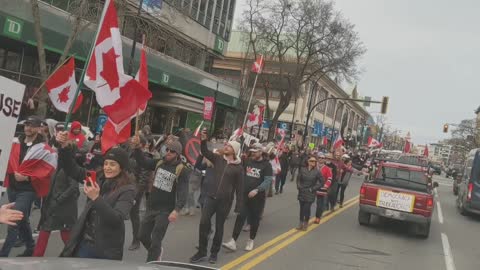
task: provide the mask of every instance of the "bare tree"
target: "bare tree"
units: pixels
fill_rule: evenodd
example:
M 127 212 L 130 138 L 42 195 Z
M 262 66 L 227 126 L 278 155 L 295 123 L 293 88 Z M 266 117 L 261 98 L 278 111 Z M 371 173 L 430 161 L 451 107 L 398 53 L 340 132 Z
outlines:
M 327 0 L 249 0 L 249 5 L 243 16 L 243 29 L 248 31 L 250 44 L 257 49 L 255 53 L 262 53 L 266 55 L 266 60 L 272 63 L 268 72 L 276 74 L 281 82 L 286 81 L 278 89 L 280 96 L 278 107 L 272 119 L 272 124 L 269 133 L 269 139 L 273 139 L 274 129 L 280 116 L 288 106 L 292 99 L 301 95 L 302 86 L 310 81 L 314 81 L 323 76 L 335 76 L 349 80 L 355 78 L 360 73 L 357 64 L 359 59 L 366 51 L 357 34 L 354 30 L 354 25 L 348 22 L 339 12 L 335 11 L 333 3 Z

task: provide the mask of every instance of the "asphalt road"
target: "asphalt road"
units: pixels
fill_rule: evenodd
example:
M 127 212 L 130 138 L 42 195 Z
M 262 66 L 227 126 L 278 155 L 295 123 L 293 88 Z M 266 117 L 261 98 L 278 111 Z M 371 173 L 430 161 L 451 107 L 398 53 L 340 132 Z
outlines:
M 357 196 L 362 179 L 354 176 L 346 192 L 346 202 L 344 207 L 332 213 L 327 212 L 320 225 L 311 226 L 308 232 L 298 232 L 293 229 L 297 224 L 299 209 L 295 185 L 288 181 L 284 193 L 268 199 L 265 211 L 255 243 L 255 249 L 249 253 L 242 250 L 248 237 L 248 232 L 242 233 L 237 243 L 239 249 L 233 253 L 222 250 L 219 255 L 219 260 L 216 266 L 225 269 L 400 269 L 444 269 L 448 270 L 459 269 L 479 269 L 480 244 L 480 235 L 477 228 L 480 223 L 480 217 L 463 217 L 455 209 L 455 197 L 452 192 L 451 179 L 435 176 L 440 185 L 437 191 L 436 206 L 429 239 L 418 238 L 409 234 L 407 224 L 399 222 L 385 222 L 376 220 L 368 227 L 360 226 L 357 221 L 358 204 Z M 193 217 L 182 217 L 169 227 L 164 243 L 164 260 L 187 262 L 189 257 L 195 253 L 198 240 L 199 213 Z M 145 260 L 147 251 L 143 248 L 134 252 L 126 250 L 131 240 L 131 226 L 128 220 L 124 260 L 141 263 Z M 58 233 L 53 233 L 45 256 L 57 256 L 63 247 Z M 230 239 L 235 218 L 232 214 L 226 223 L 224 241 Z M 32 214 L 32 225 L 36 225 L 40 211 L 36 210 Z M 0 239 L 5 238 L 5 226 L 0 226 Z M 11 257 L 21 252 L 23 248 L 17 248 L 12 253 Z M 85 198 L 80 198 L 81 206 Z

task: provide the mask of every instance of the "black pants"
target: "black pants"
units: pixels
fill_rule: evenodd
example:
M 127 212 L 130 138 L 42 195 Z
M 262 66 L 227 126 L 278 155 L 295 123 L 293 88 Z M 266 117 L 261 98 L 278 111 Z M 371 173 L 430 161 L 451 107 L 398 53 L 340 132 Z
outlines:
M 133 207 L 131 208 L 130 217 L 132 224 L 133 241 L 138 241 L 139 236 L 140 222 L 140 207 L 143 197 L 145 190 L 144 188 L 137 186 L 137 190 Z
M 147 212 L 142 222 L 139 233 L 139 239 L 146 249 L 148 250 L 147 261 L 148 262 L 157 260 L 160 255 L 162 251 L 162 242 L 166 233 L 169 223 L 168 217 L 171 212 L 166 210 L 162 211 Z
M 328 194 L 328 209 L 332 210 L 335 208 L 337 201 L 337 195 L 338 183 L 334 181 L 330 187 Z
M 317 196 L 316 201 L 316 218 L 321 218 L 323 214 L 325 206 L 326 200 L 327 202 L 327 197 L 325 196 Z
M 221 245 L 223 239 L 224 225 L 229 209 L 229 200 L 215 199 L 207 196 L 202 212 L 199 229 L 199 253 L 205 255 L 207 254 L 208 238 L 211 228 L 211 219 L 214 214 L 216 216 L 215 225 L 215 233 L 212 244 L 211 249 L 211 254 L 216 254 L 220 251 Z
M 275 191 L 277 192 L 279 191 L 283 191 L 283 187 L 285 184 L 287 175 L 282 173 L 283 174 L 278 175 L 276 180 L 275 183 Z
M 336 192 L 336 197 L 337 199 L 340 192 L 340 204 L 342 204 L 343 206 L 344 198 L 345 191 L 347 187 L 347 185 L 339 184 Z
M 311 208 L 312 202 L 300 201 L 299 200 L 300 206 L 300 222 L 308 222 L 310 218 L 311 212 Z
M 234 228 L 232 235 L 233 239 L 237 240 L 244 224 L 248 217 L 248 222 L 250 226 L 250 239 L 254 240 L 256 236 L 259 227 L 262 211 L 264 207 L 266 198 L 264 192 L 258 194 L 252 198 L 248 198 L 248 193 L 244 197 L 244 204 L 239 215 L 237 215 Z

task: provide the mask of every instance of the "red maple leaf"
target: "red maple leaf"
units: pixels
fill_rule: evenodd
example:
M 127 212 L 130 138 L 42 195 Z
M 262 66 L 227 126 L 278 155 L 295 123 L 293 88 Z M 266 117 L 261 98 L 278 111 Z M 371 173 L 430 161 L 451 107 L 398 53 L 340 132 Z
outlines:
M 103 53 L 102 55 L 103 63 L 103 69 L 100 73 L 100 76 L 102 76 L 112 91 L 116 88 L 119 87 L 119 79 L 117 66 L 116 59 L 120 55 L 116 55 L 114 50 L 112 47 L 107 53 Z
M 256 117 L 255 113 L 250 113 L 248 117 L 249 121 L 255 121 Z
M 70 86 L 65 87 L 58 95 L 58 99 L 56 100 L 59 101 L 61 103 L 66 103 L 69 99 L 69 95 L 68 95 L 70 91 Z

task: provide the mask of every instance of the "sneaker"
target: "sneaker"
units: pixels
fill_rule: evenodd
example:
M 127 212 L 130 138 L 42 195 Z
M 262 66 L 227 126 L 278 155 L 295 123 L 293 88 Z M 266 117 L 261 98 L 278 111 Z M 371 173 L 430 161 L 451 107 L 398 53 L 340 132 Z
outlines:
M 205 260 L 207 256 L 204 254 L 199 253 L 201 252 L 197 252 L 195 255 L 190 258 L 190 262 L 193 263 L 197 263 Z
M 303 222 L 300 222 L 297 228 L 295 229 L 298 230 L 299 230 L 299 231 L 303 229 Z
M 195 208 L 193 207 L 191 207 L 188 212 L 188 216 L 195 216 Z
M 243 227 L 243 231 L 245 232 L 249 232 L 250 230 L 250 226 L 251 225 L 247 224 Z
M 140 242 L 138 240 L 134 240 L 131 244 L 129 248 L 127 248 L 131 251 L 132 251 L 136 250 L 140 248 Z
M 211 254 L 209 258 L 209 263 L 212 264 L 216 264 L 217 262 L 217 254 Z
M 308 226 L 309 226 L 308 222 L 304 222 L 303 224 L 302 231 L 307 231 L 308 230 Z
M 250 239 L 248 239 L 246 243 L 245 251 L 252 251 L 254 246 L 254 240 Z
M 314 222 L 316 224 L 320 224 L 321 219 L 320 218 L 316 218 Z
M 222 246 L 231 251 L 236 251 L 237 247 L 236 246 L 236 241 L 232 238 L 229 242 L 223 243 Z
M 187 214 L 189 213 L 188 209 L 184 208 L 180 211 L 180 215 L 183 216 L 189 215 Z

